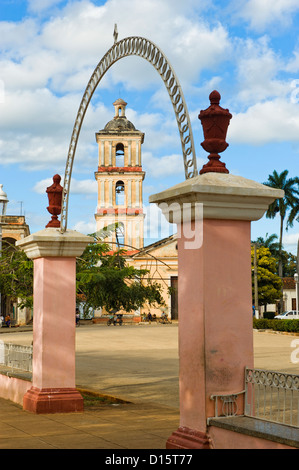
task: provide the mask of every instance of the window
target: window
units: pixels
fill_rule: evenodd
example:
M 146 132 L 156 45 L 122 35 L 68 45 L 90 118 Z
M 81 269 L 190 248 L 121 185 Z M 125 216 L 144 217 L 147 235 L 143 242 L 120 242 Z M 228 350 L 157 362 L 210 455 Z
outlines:
M 116 185 L 115 186 L 115 199 L 116 205 L 124 205 L 125 203 L 125 189 L 124 182 L 122 181 L 117 181 Z
M 124 245 L 125 241 L 125 228 L 123 223 L 121 222 L 119 222 L 118 226 L 116 229 L 116 241 L 118 245 L 119 246 L 120 246 Z
M 116 146 L 116 162 L 115 166 L 118 167 L 123 167 L 124 165 L 124 146 L 122 143 L 118 143 Z

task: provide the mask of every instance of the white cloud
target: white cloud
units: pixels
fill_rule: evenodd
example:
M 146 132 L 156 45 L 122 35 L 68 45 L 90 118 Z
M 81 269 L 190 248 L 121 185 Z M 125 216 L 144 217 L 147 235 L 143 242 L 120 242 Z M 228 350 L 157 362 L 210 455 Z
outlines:
M 168 175 L 182 174 L 184 170 L 183 163 L 183 158 L 181 154 L 176 154 L 168 155 L 160 157 L 155 157 L 149 152 L 144 152 L 143 157 L 143 165 L 146 170 L 150 172 L 151 176 L 158 178 L 158 177 L 162 178 Z
M 287 89 L 285 82 L 277 78 L 278 74 L 285 66 L 284 62 L 278 54 L 270 47 L 268 38 L 264 36 L 256 40 L 250 39 L 243 40 L 236 43 L 236 52 L 239 56 L 237 63 L 237 76 L 239 91 L 237 100 L 247 104 L 270 98 L 280 96 L 285 96 Z
M 299 232 L 296 233 L 289 234 L 291 233 L 284 234 L 283 241 L 284 248 L 288 251 L 292 252 L 295 255 L 299 254 L 297 252 L 299 245 L 298 246 L 299 238 Z
M 96 194 L 97 192 L 97 181 L 89 179 L 82 180 L 78 180 L 74 178 L 71 178 L 71 182 L 70 189 L 71 194 L 79 194 L 83 195 Z M 33 189 L 36 193 L 40 194 L 44 194 L 47 188 L 48 187 L 53 184 L 52 178 L 46 178 L 36 183 Z M 63 186 L 64 176 L 65 175 L 61 175 L 62 177 L 60 184 Z
M 28 5 L 29 11 L 36 13 L 39 13 L 52 7 L 57 5 L 63 1 L 61 0 L 28 0 Z
M 270 142 L 283 142 L 289 141 L 298 142 L 299 138 L 299 113 L 298 104 L 279 99 L 275 100 L 258 103 L 248 108 L 246 112 L 242 113 L 233 113 L 233 119 L 231 120 L 229 129 L 230 141 L 235 143 L 262 144 Z
M 79 105 L 87 83 L 96 65 L 113 42 L 114 23 L 118 23 L 119 38 L 135 35 L 140 35 L 150 38 L 167 54 L 182 83 L 190 84 L 204 68 L 219 64 L 230 50 L 230 41 L 225 27 L 218 23 L 211 26 L 199 19 L 198 12 L 210 3 L 206 0 L 199 5 L 196 0 L 186 0 L 183 5 L 179 0 L 166 0 L 162 3 L 157 0 L 131 1 L 128 7 L 127 0 L 110 0 L 100 7 L 88 1 L 77 1 L 66 4 L 60 11 L 52 9 L 52 14 L 42 21 L 37 17 L 17 22 L 0 22 L 2 54 L 0 58 L 0 80 L 2 85 L 0 123 L 1 132 L 0 153 L 2 164 L 18 163 L 28 170 L 51 169 L 60 173 L 65 165 L 72 130 Z M 100 84 L 101 89 L 115 90 L 121 80 L 125 89 L 144 91 L 147 87 L 164 88 L 151 103 L 158 102 L 163 95 L 166 104 L 162 106 L 161 113 L 127 111 L 135 125 L 146 134 L 144 150 L 167 147 L 169 152 L 176 152 L 176 148 L 180 149 L 180 141 L 173 111 L 166 91 L 160 77 L 151 65 L 137 57 L 129 57 L 116 63 L 106 74 Z M 85 117 L 76 154 L 76 162 L 94 171 L 97 164 L 94 145 L 94 133 L 112 118 L 113 110 L 105 108 L 103 104 L 92 100 Z M 60 4 L 59 0 L 30 0 L 29 11 L 39 14 Z M 157 28 L 157 10 L 165 23 L 164 28 Z M 166 164 L 162 167 L 164 173 L 176 171 Z M 159 162 L 159 169 L 165 159 Z
M 239 12 L 239 16 L 248 21 L 253 29 L 260 31 L 272 24 L 279 24 L 286 27 L 292 23 L 292 15 L 299 11 L 298 0 L 245 0 L 240 6 L 240 2 L 238 2 Z
M 297 57 L 295 53 L 293 60 L 286 61 L 273 51 L 265 37 L 255 40 L 234 40 L 224 22 L 204 20 L 199 13 L 210 6 L 210 1 L 186 0 L 142 0 L 110 0 L 100 7 L 87 0 L 70 2 L 59 11 L 55 10 L 41 21 L 38 17 L 17 22 L 0 22 L 0 30 L 2 54 L 0 58 L 0 80 L 3 84 L 4 98 L 0 104 L 0 156 L 2 164 L 18 163 L 27 170 L 42 170 L 63 173 L 73 126 L 82 95 L 95 66 L 113 43 L 114 22 L 118 24 L 119 38 L 136 35 L 147 37 L 160 47 L 170 60 L 182 85 L 193 102 L 191 108 L 195 109 L 194 97 L 208 97 L 208 93 L 224 82 L 223 66 L 228 59 L 236 71 L 238 90 L 230 98 L 241 103 L 230 124 L 230 140 L 236 142 L 260 143 L 290 139 L 298 142 L 298 104 L 290 102 L 291 88 L 289 82 L 278 79 L 278 71 L 296 71 Z M 148 107 L 137 109 L 136 102 L 128 105 L 127 116 L 146 135 L 143 147 L 143 164 L 148 176 L 184 175 L 179 134 L 171 103 L 160 77 L 151 65 L 137 57 L 129 57 L 118 62 L 107 72 L 100 85 L 101 91 L 119 90 L 119 83 L 124 89 L 124 99 L 127 90 L 142 94 L 149 89 Z M 97 152 L 94 133 L 113 117 L 113 108 L 104 106 L 98 93 L 91 102 L 85 117 L 79 140 L 73 172 L 93 173 L 97 166 Z M 40 14 L 60 4 L 59 0 L 30 0 L 30 10 Z M 250 0 L 242 14 L 254 20 L 254 2 Z M 86 192 L 88 188 L 72 179 L 72 191 Z M 259 18 L 271 18 L 271 13 L 263 1 Z M 290 0 L 284 3 L 288 12 L 295 11 L 295 3 Z M 202 73 L 204 81 L 195 87 L 195 82 Z M 272 19 L 280 11 L 275 5 Z M 196 118 L 199 110 L 194 114 L 197 128 L 200 124 Z M 156 156 L 161 149 L 162 157 Z
M 26 53 L 27 47 L 31 51 L 34 44 L 38 35 L 39 29 L 38 25 L 35 20 L 31 19 L 25 19 L 20 22 L 4 21 L 0 21 L 0 36 L 1 38 L 0 49 L 4 54 L 6 58 L 10 59 L 17 60 L 21 57 Z
M 72 228 L 72 230 L 75 230 L 86 235 L 96 232 L 96 224 L 95 219 L 89 219 L 88 221 L 84 220 L 83 220 L 76 222 Z

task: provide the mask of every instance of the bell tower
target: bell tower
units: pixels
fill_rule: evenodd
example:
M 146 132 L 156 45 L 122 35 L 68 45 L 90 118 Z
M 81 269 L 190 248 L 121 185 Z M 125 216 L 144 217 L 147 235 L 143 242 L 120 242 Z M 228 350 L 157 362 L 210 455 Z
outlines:
M 117 99 L 113 104 L 115 109 L 115 114 L 113 119 L 107 123 L 103 129 L 96 133 L 96 140 L 98 144 L 99 160 L 98 169 L 95 173 L 95 177 L 98 184 L 98 202 L 95 217 L 98 231 L 108 225 L 116 222 L 121 223 L 122 227 L 118 234 L 119 241 L 125 245 L 139 248 L 143 248 L 143 232 L 144 222 L 142 185 L 146 173 L 142 171 L 141 154 L 141 146 L 144 140 L 144 133 L 136 129 L 134 125 L 126 118 L 125 111 L 127 103 L 121 99 Z M 117 236 L 113 235 L 108 241 L 115 242 Z

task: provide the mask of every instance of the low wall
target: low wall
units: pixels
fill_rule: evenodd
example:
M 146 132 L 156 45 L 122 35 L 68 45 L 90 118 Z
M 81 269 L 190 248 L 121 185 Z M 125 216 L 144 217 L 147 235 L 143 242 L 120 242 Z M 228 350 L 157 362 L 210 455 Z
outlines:
M 0 371 L 0 397 L 14 402 L 23 406 L 23 398 L 26 392 L 31 388 L 32 384 L 30 374 L 26 374 L 10 373 L 4 371 Z
M 208 433 L 210 441 L 210 445 L 212 449 L 233 449 L 231 450 L 241 449 L 299 449 L 299 429 L 294 427 L 243 416 L 211 419 L 209 423 Z

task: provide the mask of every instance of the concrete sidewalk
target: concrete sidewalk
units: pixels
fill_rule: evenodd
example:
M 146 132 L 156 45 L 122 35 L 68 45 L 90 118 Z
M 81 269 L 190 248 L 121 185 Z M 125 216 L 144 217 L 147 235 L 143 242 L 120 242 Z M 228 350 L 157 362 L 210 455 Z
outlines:
M 0 449 L 165 449 L 166 440 L 179 425 L 178 376 L 177 325 L 165 325 L 129 326 L 112 328 L 98 325 L 83 326 L 76 330 L 76 338 L 77 386 L 127 400 L 130 403 L 123 403 L 100 405 L 94 408 L 87 407 L 83 413 L 43 415 L 35 415 L 23 410 L 22 407 L 4 399 L 0 399 Z M 266 333 L 254 333 L 255 367 L 298 374 L 298 364 L 294 364 L 290 361 L 291 343 L 296 337 Z M 28 328 L 23 331 L 1 331 L 0 340 L 22 344 L 30 344 L 32 340 L 32 332 Z
M 157 406 L 153 404 L 130 404 L 104 405 L 95 409 L 86 410 L 82 413 L 57 414 L 49 415 L 35 415 L 23 410 L 20 406 L 0 398 L 0 449 L 131 449 L 165 449 L 166 440 L 178 426 L 179 422 L 178 411 L 164 406 Z
M 76 329 L 76 381 L 78 387 L 123 399 L 126 403 L 107 404 L 85 409 L 83 413 L 36 415 L 23 410 L 21 406 L 0 398 L 0 449 L 157 449 L 165 449 L 166 440 L 179 425 L 178 392 L 177 387 L 173 387 L 174 374 L 177 383 L 177 326 L 149 325 L 138 326 L 108 327 L 104 325 L 83 325 Z M 0 329 L 0 340 L 17 344 L 29 345 L 32 341 L 32 327 Z M 165 372 L 168 368 L 168 360 L 174 364 L 174 369 L 169 380 L 165 380 Z M 175 401 L 172 407 L 163 403 L 167 399 Z M 157 355 L 161 358 L 164 365 L 157 366 Z M 155 397 L 160 399 L 162 403 L 156 402 Z M 153 353 L 147 354 L 149 348 Z M 163 389 L 158 396 L 161 385 Z

